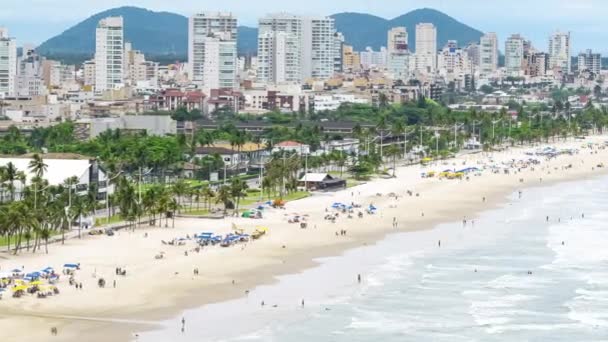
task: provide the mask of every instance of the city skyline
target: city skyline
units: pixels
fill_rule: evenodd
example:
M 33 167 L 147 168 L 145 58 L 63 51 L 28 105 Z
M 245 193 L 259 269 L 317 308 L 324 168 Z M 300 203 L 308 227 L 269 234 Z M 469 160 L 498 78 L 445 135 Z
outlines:
M 583 0 L 578 2 L 542 0 L 530 4 L 518 0 L 498 5 L 494 3 L 489 4 L 480 0 L 458 1 L 435 0 L 394 2 L 390 0 L 391 6 L 377 6 L 377 2 L 364 0 L 324 2 L 316 0 L 308 1 L 305 6 L 273 0 L 264 0 L 254 4 L 237 0 L 229 0 L 216 4 L 180 3 L 167 6 L 166 2 L 154 0 L 142 0 L 126 1 L 110 0 L 100 4 L 78 2 L 73 0 L 35 0 L 33 5 L 10 0 L 0 10 L 0 26 L 7 26 L 11 35 L 17 38 L 19 46 L 28 43 L 39 44 L 98 12 L 120 6 L 137 6 L 156 11 L 167 11 L 189 16 L 196 12 L 211 10 L 231 11 L 238 19 L 239 24 L 256 27 L 259 18 L 269 13 L 283 11 L 303 15 L 329 15 L 341 12 L 356 12 L 367 13 L 386 18 L 392 18 L 416 9 L 426 7 L 439 10 L 472 27 L 484 32 L 497 32 L 501 47 L 507 37 L 513 33 L 520 33 L 541 49 L 546 49 L 548 36 L 555 30 L 570 31 L 573 37 L 572 53 L 576 54 L 589 48 L 602 52 L 608 51 L 602 42 L 608 39 L 608 33 L 602 30 L 602 8 L 608 10 L 608 3 L 595 0 Z M 541 17 L 535 9 L 546 11 Z M 520 9 L 525 5 L 526 11 Z M 31 25 L 33 21 L 39 25 Z

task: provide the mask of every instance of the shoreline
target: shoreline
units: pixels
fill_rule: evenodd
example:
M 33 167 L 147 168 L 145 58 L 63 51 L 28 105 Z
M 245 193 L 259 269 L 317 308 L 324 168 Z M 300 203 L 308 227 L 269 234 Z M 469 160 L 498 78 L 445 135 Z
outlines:
M 266 241 L 257 242 L 247 249 L 255 249 L 256 262 L 245 265 L 229 265 L 230 272 L 214 274 L 218 279 L 194 286 L 181 279 L 167 282 L 168 284 L 183 283 L 180 291 L 163 299 L 137 305 L 141 309 L 134 309 L 128 305 L 115 308 L 102 306 L 96 310 L 89 308 L 74 308 L 74 304 L 62 308 L 73 313 L 70 317 L 60 318 L 62 309 L 54 311 L 36 306 L 7 308 L 1 301 L 0 327 L 9 323 L 16 331 L 21 324 L 25 327 L 35 321 L 46 328 L 50 326 L 57 326 L 61 331 L 62 340 L 75 340 L 84 335 L 91 341 L 114 339 L 122 341 L 131 340 L 134 332 L 158 329 L 158 320 L 174 318 L 185 310 L 245 296 L 245 291 L 260 286 L 278 282 L 277 276 L 297 274 L 321 264 L 318 259 L 341 255 L 347 250 L 376 243 L 395 233 L 432 229 L 442 223 L 458 221 L 464 216 L 472 218 L 485 211 L 502 207 L 508 203 L 505 198 L 518 190 L 591 178 L 606 174 L 606 170 L 590 170 L 596 159 L 605 160 L 608 152 L 602 149 L 598 155 L 584 155 L 588 150 L 582 150 L 579 155 L 561 157 L 540 165 L 552 167 L 580 160 L 591 161 L 583 166 L 578 165 L 570 170 L 545 174 L 540 170 L 523 173 L 526 181 L 521 184 L 515 175 L 485 174 L 480 177 L 472 177 L 470 181 L 428 180 L 419 178 L 420 166 L 398 167 L 398 178 L 374 180 L 366 184 L 327 195 L 321 194 L 296 202 L 289 203 L 286 212 L 311 210 L 322 214 L 318 204 L 325 199 L 329 202 L 349 197 L 349 193 L 361 190 L 367 192 L 365 200 L 371 200 L 381 208 L 380 217 L 372 217 L 373 227 L 348 227 L 350 235 L 345 239 L 329 242 L 326 235 L 321 238 L 297 233 L 301 230 L 285 223 L 280 214 L 270 219 L 271 233 L 282 226 L 294 227 L 295 231 L 284 232 L 282 237 L 309 240 L 296 243 L 288 240 L 286 248 L 277 248 L 286 241 L 272 236 Z M 421 199 L 405 197 L 400 204 L 411 204 L 405 208 L 388 209 L 386 197 L 373 198 L 376 189 L 397 190 L 395 186 L 410 186 L 420 191 Z M 31 332 L 26 339 L 48 336 L 48 328 Z M 391 229 L 391 216 L 399 218 L 399 224 L 408 223 L 408 228 Z M 362 225 L 371 220 L 369 216 L 361 221 L 354 219 L 346 222 Z M 452 205 L 441 209 L 436 208 L 439 200 Z M 314 221 L 322 228 L 333 227 L 330 223 Z M 543 182 L 530 180 L 532 175 L 542 175 Z M 138 230 L 135 234 L 140 235 L 149 230 L 164 230 L 160 228 Z M 466 156 L 467 159 L 478 160 L 484 156 Z M 226 226 L 232 222 L 245 222 L 231 219 L 223 222 Z M 345 226 L 340 222 L 333 225 L 334 229 Z M 514 154 L 523 150 L 517 149 L 504 154 Z M 235 286 L 231 284 L 230 278 L 238 280 Z M 241 256 L 229 261 L 239 263 Z M 43 309 L 46 313 L 34 313 L 38 309 Z M 72 294 L 63 292 L 60 298 Z M 166 283 L 155 291 L 161 292 Z M 90 321 L 77 317 L 91 317 Z M 425 214 L 424 218 L 419 214 L 421 209 Z M 180 227 L 186 220 L 179 220 Z M 481 196 L 488 198 L 482 203 Z M 430 195 L 430 202 L 424 200 Z M 85 244 L 92 240 L 84 239 Z M 411 184 L 402 184 L 411 180 Z M 196 223 L 202 225 L 202 219 Z M 314 231 L 310 227 L 305 231 Z M 178 233 L 179 228 L 172 232 Z

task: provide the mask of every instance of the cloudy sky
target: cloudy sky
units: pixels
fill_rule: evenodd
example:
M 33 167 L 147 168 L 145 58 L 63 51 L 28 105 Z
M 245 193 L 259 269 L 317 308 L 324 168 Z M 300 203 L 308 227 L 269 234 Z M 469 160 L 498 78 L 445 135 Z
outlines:
M 143 7 L 153 10 L 179 13 L 187 16 L 198 11 L 214 10 L 231 11 L 238 16 L 240 24 L 255 26 L 258 17 L 270 12 L 287 11 L 302 14 L 317 14 L 328 15 L 340 12 L 364 12 L 387 18 L 392 18 L 417 8 L 426 7 L 438 9 L 479 30 L 497 32 L 502 40 L 511 33 L 520 33 L 532 40 L 536 47 L 546 49 L 548 34 L 557 29 L 571 31 L 574 46 L 573 53 L 589 48 L 608 53 L 608 26 L 604 21 L 608 12 L 608 1 L 604 0 L 314 0 L 296 1 L 274 0 L 105 0 L 0 0 L 0 26 L 8 27 L 12 36 L 16 37 L 20 43 L 31 43 L 38 44 L 97 12 L 114 7 L 129 5 Z

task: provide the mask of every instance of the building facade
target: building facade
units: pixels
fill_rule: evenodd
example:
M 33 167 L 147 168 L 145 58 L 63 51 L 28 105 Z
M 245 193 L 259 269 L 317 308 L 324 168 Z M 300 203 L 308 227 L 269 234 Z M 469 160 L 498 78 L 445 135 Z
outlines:
M 409 77 L 409 71 L 410 57 L 408 43 L 408 33 L 405 27 L 395 27 L 388 31 L 388 38 L 387 40 L 388 50 L 387 64 L 388 70 L 392 77 L 397 80 L 407 80 Z
M 124 85 L 124 29 L 122 17 L 109 17 L 99 21 L 96 31 L 95 76 L 95 88 L 96 92 L 103 92 L 107 90 L 111 90 Z
M 14 96 L 16 89 L 17 59 L 17 52 L 16 41 L 8 36 L 8 30 L 4 28 L 0 28 L 0 96 Z
M 570 32 L 561 32 L 557 31 L 550 36 L 549 41 L 548 54 L 549 52 L 549 68 L 555 71 L 558 70 L 567 73 L 571 73 L 571 49 Z
M 505 43 L 505 70 L 508 76 L 518 76 L 522 75 L 524 58 L 524 46 L 525 42 L 522 36 L 518 34 L 514 34 L 507 39 Z
M 480 74 L 486 76 L 495 73 L 498 67 L 498 39 L 496 33 L 485 33 L 481 38 L 479 50 L 479 70 Z
M 602 66 L 601 58 L 601 54 L 597 53 L 593 53 L 590 49 L 585 52 L 578 55 L 578 73 L 582 72 L 587 71 L 591 72 L 597 75 L 600 73 Z
M 199 86 L 206 91 L 219 87 L 226 88 L 234 88 L 238 87 L 237 76 L 237 19 L 230 13 L 206 12 L 193 15 L 189 19 L 188 52 L 188 75 L 191 82 Z
M 435 72 L 437 67 L 437 29 L 432 23 L 421 23 L 416 25 L 416 49 L 415 53 L 416 57 L 416 70 L 421 72 L 430 74 Z
M 341 62 L 341 54 L 337 55 L 342 48 L 341 40 L 342 36 L 336 33 L 333 19 L 328 17 L 305 17 L 284 13 L 267 15 L 259 20 L 258 53 L 258 77 L 260 81 L 270 83 L 288 82 L 301 83 L 305 80 L 311 78 L 325 80 L 333 76 L 336 66 L 336 62 Z

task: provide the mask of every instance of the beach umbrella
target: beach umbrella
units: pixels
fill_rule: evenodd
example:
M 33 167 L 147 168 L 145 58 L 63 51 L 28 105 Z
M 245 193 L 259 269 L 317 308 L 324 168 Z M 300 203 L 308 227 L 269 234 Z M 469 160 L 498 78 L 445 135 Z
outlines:
M 34 281 L 29 284 L 31 286 L 36 286 L 44 284 L 42 282 L 42 281 L 37 280 L 39 281 Z
M 14 269 L 10 272 L 17 273 L 22 273 L 24 272 L 20 269 Z
M 23 291 L 27 290 L 27 286 L 21 285 L 22 286 L 17 286 L 12 288 L 12 291 L 15 292 L 19 291 Z

